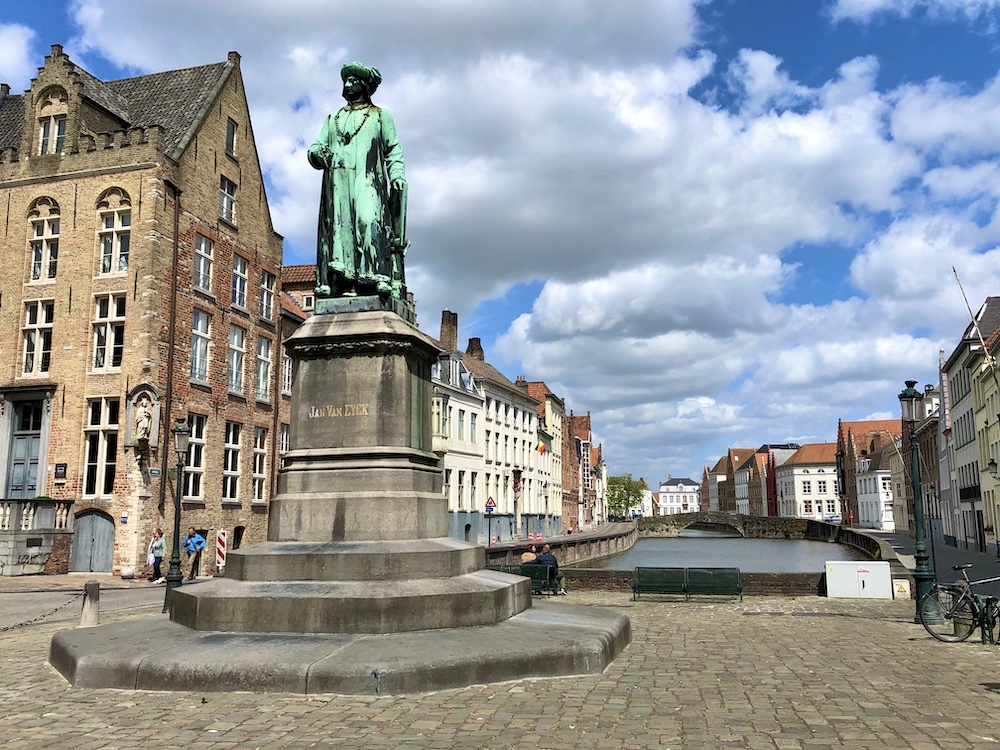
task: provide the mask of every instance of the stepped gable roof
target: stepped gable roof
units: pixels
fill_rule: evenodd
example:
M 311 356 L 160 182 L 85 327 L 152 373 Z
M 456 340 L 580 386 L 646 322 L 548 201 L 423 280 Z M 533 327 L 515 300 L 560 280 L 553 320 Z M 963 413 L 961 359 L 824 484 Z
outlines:
M 591 441 L 591 431 L 590 416 L 589 412 L 585 415 L 571 415 L 567 417 L 568 423 L 568 429 L 565 431 L 572 437 L 587 441 Z
M 891 420 L 874 420 L 850 422 L 840 422 L 838 437 L 838 443 L 843 440 L 845 448 L 849 448 L 857 455 L 862 450 L 873 452 L 877 447 L 901 437 L 902 433 L 902 419 L 893 419 Z
M 890 461 L 896 450 L 895 445 L 884 445 L 866 457 L 871 460 L 869 471 L 891 471 Z
M 159 126 L 163 128 L 165 154 L 176 160 L 181 155 L 237 63 L 239 55 L 231 53 L 225 62 L 104 82 L 72 62 L 72 74 L 81 82 L 84 97 L 121 120 L 124 126 L 144 128 Z M 0 148 L 19 148 L 24 124 L 24 96 L 8 96 L 0 99 Z
M 133 127 L 146 127 L 158 125 L 164 128 L 164 152 L 175 159 L 180 157 L 217 94 L 235 66 L 235 56 L 231 54 L 230 59 L 225 62 L 110 81 L 105 85 L 127 101 L 130 123 Z
M 281 275 L 283 283 L 299 284 L 300 283 L 314 283 L 316 264 L 305 264 L 301 265 L 283 265 Z
M 301 319 L 304 322 L 308 317 L 294 299 L 284 291 L 282 291 L 280 297 L 282 312 Z
M 0 95 L 0 149 L 9 148 L 19 149 L 20 145 L 21 135 L 23 129 L 24 115 L 24 100 L 22 95 L 8 95 L 4 96 Z
M 783 465 L 790 466 L 798 464 L 828 464 L 835 465 L 836 461 L 837 443 L 817 443 L 815 444 L 805 444 L 788 459 Z

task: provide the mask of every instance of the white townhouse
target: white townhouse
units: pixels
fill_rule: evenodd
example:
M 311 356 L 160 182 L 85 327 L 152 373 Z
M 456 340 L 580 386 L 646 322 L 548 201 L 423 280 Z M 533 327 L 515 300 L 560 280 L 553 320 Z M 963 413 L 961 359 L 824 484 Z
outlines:
M 893 515 L 894 498 L 892 484 L 891 458 L 900 452 L 899 441 L 881 448 L 869 455 L 861 457 L 855 479 L 859 510 L 858 527 L 889 531 L 894 531 L 896 527 Z
M 803 444 L 793 455 L 775 470 L 780 516 L 814 519 L 819 520 L 841 514 L 836 467 L 837 443 Z
M 668 474 L 668 480 L 659 484 L 659 505 L 657 511 L 657 515 L 663 516 L 683 513 L 698 512 L 700 508 L 700 499 L 701 489 L 700 485 L 690 478 L 675 478 Z

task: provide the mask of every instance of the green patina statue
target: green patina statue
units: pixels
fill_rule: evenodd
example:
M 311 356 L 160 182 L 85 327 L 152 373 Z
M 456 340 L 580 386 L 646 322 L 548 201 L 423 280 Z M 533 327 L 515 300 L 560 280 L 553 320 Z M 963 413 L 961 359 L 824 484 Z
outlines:
M 406 297 L 403 257 L 408 245 L 405 237 L 406 187 L 403 156 L 391 114 L 373 104 L 370 98 L 382 80 L 379 70 L 352 61 L 342 66 L 343 95 L 348 103 L 326 119 L 319 135 L 308 151 L 308 160 L 313 167 L 324 171 L 319 216 L 316 279 L 315 293 L 318 299 L 370 295 Z

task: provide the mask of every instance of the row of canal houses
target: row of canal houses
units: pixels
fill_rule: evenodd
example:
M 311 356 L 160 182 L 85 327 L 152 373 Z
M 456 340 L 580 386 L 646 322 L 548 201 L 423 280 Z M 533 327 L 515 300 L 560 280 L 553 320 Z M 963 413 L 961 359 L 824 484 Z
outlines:
M 601 445 L 593 440 L 590 413 L 576 415 L 544 381 L 530 381 L 519 375 L 513 382 L 487 361 L 480 337 L 470 337 L 464 350 L 458 347 L 458 314 L 445 309 L 437 342 L 443 351 L 432 369 L 433 396 L 432 401 L 433 449 L 442 459 L 443 489 L 449 500 L 449 536 L 468 541 L 487 544 L 590 530 L 607 519 L 606 496 L 607 473 Z M 296 265 L 282 268 L 283 290 L 310 316 L 314 308 L 315 265 Z
M 938 352 L 938 383 L 921 386 L 908 380 L 903 391 L 911 395 L 916 406 L 912 415 L 901 411 L 901 419 L 852 421 L 838 420 L 836 442 L 802 444 L 764 444 L 757 448 L 731 448 L 710 468 L 705 466 L 698 490 L 698 508 L 757 515 L 829 520 L 858 528 L 914 531 L 914 487 L 918 487 L 928 537 L 947 545 L 1000 553 L 1000 496 L 998 492 L 1000 449 L 1000 376 L 997 371 L 997 358 L 1000 353 L 1000 297 L 988 297 L 950 353 Z M 667 488 L 661 484 L 660 493 L 649 493 L 648 516 L 686 511 L 662 499 Z M 913 472 L 914 451 L 918 469 L 914 482 Z

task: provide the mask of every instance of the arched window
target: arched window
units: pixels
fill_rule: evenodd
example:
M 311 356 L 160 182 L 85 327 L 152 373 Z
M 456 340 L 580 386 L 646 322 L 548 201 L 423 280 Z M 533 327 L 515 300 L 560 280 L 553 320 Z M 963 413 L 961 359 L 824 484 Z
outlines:
M 59 218 L 60 211 L 57 201 L 47 197 L 41 197 L 34 201 L 28 211 L 29 231 L 30 270 L 29 279 L 33 282 L 46 282 L 55 278 L 57 270 L 60 223 Z
M 58 86 L 52 86 L 42 92 L 39 98 L 38 114 L 39 128 L 38 155 L 61 154 L 63 150 L 65 141 L 67 120 L 67 106 L 68 98 L 65 90 Z
M 105 275 L 125 273 L 128 267 L 130 248 L 131 202 L 129 194 L 120 188 L 114 187 L 104 191 L 98 200 L 97 207 L 99 219 L 100 255 L 98 275 Z

